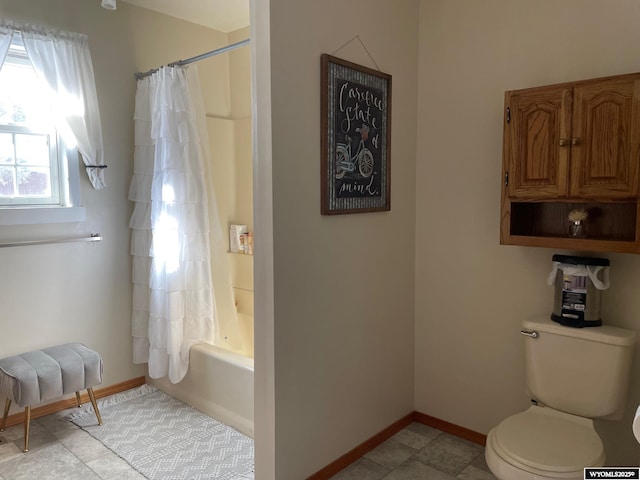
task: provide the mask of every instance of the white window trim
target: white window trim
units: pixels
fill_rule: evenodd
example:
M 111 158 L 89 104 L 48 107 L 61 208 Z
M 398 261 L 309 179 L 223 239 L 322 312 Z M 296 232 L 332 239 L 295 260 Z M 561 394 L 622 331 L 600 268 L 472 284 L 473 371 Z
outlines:
M 59 153 L 62 157 L 60 164 L 64 171 L 60 172 L 61 177 L 65 177 L 69 180 L 60 184 L 67 183 L 69 191 L 65 195 L 61 192 L 68 200 L 68 205 L 36 206 L 14 206 L 0 207 L 0 225 L 16 225 L 83 222 L 87 219 L 85 207 L 80 205 L 80 190 L 79 157 L 76 149 L 63 148 L 59 142 Z
M 52 205 L 37 205 L 29 204 L 0 206 L 0 225 L 18 225 L 64 223 L 84 222 L 86 218 L 86 209 L 80 205 L 80 192 L 79 155 L 76 148 L 68 149 L 59 135 L 54 133 L 58 172 L 54 180 L 58 186 L 59 198 L 60 203 Z M 12 60 L 31 64 L 26 52 L 24 56 L 14 56 Z M 22 35 L 13 36 L 13 41 L 23 46 Z

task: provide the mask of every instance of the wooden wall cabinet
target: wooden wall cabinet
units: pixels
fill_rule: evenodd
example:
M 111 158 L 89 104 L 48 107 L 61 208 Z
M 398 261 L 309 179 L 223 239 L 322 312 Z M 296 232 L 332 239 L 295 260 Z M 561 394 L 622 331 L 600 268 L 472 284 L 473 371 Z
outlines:
M 501 244 L 537 246 L 566 249 L 640 253 L 640 237 L 638 233 L 638 178 L 640 155 L 640 73 L 505 92 L 501 234 Z M 585 208 L 590 213 L 585 225 L 586 238 L 569 237 L 568 213 L 575 208 Z

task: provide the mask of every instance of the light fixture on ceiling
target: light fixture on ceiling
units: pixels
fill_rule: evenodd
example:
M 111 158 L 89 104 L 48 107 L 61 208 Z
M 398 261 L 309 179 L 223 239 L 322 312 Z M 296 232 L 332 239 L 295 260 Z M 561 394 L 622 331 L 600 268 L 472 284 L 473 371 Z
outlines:
M 106 9 L 111 10 L 115 10 L 116 8 L 116 0 L 102 0 L 101 6 Z

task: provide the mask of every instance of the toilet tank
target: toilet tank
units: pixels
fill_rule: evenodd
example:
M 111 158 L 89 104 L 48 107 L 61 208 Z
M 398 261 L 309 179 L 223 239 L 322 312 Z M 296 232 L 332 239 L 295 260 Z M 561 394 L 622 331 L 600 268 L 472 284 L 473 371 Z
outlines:
M 623 414 L 636 335 L 635 331 L 609 326 L 582 328 L 567 327 L 546 319 L 523 321 L 525 349 L 527 384 L 530 393 L 534 399 L 554 409 L 587 418 L 620 419 Z

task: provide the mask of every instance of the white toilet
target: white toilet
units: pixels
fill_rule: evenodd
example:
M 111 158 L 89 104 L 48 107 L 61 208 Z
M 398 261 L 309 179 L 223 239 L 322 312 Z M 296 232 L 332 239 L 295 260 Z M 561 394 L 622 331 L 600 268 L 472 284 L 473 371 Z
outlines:
M 585 328 L 574 328 L 563 326 L 550 320 L 542 319 L 535 321 L 524 321 L 522 334 L 526 336 L 525 343 L 527 386 L 534 403 L 528 410 L 505 419 L 488 434 L 485 450 L 485 458 L 490 469 L 499 480 L 584 479 L 584 468 L 602 466 L 605 460 L 603 445 L 593 426 L 593 418 L 619 420 L 623 413 L 636 335 L 634 331 L 608 326 Z

